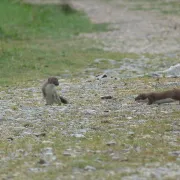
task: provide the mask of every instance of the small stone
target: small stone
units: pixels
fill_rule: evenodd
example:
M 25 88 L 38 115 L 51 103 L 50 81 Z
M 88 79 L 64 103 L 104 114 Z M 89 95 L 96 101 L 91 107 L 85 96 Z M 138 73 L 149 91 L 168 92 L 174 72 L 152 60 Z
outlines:
M 92 115 L 96 114 L 96 111 L 91 109 L 88 109 L 84 111 L 86 115 Z
M 44 159 L 40 159 L 38 162 L 38 164 L 42 164 L 40 165 L 46 164 L 46 161 Z
M 101 151 L 100 150 L 96 150 L 95 153 L 101 153 Z
M 43 148 L 41 151 L 42 154 L 41 155 L 42 159 L 45 159 L 48 163 L 56 160 L 56 156 L 54 155 L 53 150 L 51 147 L 46 147 L 48 148 Z
M 180 157 L 180 151 L 174 151 L 167 153 L 172 156 L 175 156 Z
M 84 138 L 86 137 L 82 134 L 77 134 L 79 133 L 75 134 L 70 135 L 77 138 Z
M 101 123 L 110 123 L 110 121 L 108 120 L 102 120 Z
M 64 151 L 63 154 L 65 156 L 71 156 L 71 153 L 67 151 Z
M 46 171 L 42 168 L 29 168 L 29 171 L 31 171 L 35 173 L 44 172 Z
M 135 148 L 134 146 L 134 150 L 139 153 L 142 151 L 140 147 L 138 146 L 136 146 Z
M 113 155 L 112 160 L 116 160 L 115 161 L 120 159 L 120 157 L 118 156 L 114 156 Z
M 7 140 L 13 141 L 14 139 L 15 138 L 9 137 L 8 136 Z
M 89 171 L 95 171 L 97 169 L 95 167 L 91 166 L 86 166 L 84 169 L 84 170 Z
M 43 144 L 53 144 L 53 142 L 51 141 L 42 141 Z
M 0 121 L 3 121 L 4 119 L 4 118 L 1 114 L 0 116 Z
M 127 117 L 128 120 L 134 119 L 131 117 Z
M 104 76 L 103 74 L 101 78 L 106 78 L 107 76 L 105 73 Z
M 46 135 L 46 133 L 44 132 L 40 133 L 35 133 L 34 135 L 37 137 L 45 137 Z
M 24 131 L 22 134 L 26 136 L 28 135 L 32 135 L 32 132 Z
M 110 146 L 115 145 L 116 145 L 116 142 L 112 140 L 112 141 L 107 142 L 106 145 Z
M 105 74 L 101 75 L 96 76 L 98 80 L 103 78 L 107 78 L 107 75 Z
M 124 161 L 128 161 L 128 158 L 123 156 L 114 155 L 113 157 L 112 155 L 112 160 L 117 161 L 117 160 L 123 162 Z
M 134 134 L 134 132 L 130 131 L 128 133 L 129 136 L 133 136 Z
M 26 123 L 25 125 L 24 123 L 24 127 L 27 127 L 25 128 L 32 126 L 30 123 Z
M 110 99 L 114 98 L 110 95 L 106 96 L 102 96 L 101 99 Z

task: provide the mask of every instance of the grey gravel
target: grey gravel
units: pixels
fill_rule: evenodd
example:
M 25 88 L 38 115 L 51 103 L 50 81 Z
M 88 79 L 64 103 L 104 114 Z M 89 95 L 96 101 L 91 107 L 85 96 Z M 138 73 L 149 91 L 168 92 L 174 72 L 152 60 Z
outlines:
M 97 169 L 95 167 L 91 166 L 87 166 L 83 169 L 89 171 L 95 171 Z

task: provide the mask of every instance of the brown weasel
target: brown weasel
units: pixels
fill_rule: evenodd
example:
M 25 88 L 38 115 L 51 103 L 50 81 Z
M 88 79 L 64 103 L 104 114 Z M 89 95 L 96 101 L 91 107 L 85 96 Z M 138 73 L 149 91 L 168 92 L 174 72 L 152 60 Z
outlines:
M 180 89 L 171 89 L 173 90 L 169 90 L 161 92 L 155 92 L 147 93 L 139 94 L 135 99 L 135 101 L 148 99 L 148 105 L 150 105 L 154 103 L 156 101 L 162 100 L 165 99 L 171 99 L 180 101 Z M 171 102 L 173 101 L 168 101 Z

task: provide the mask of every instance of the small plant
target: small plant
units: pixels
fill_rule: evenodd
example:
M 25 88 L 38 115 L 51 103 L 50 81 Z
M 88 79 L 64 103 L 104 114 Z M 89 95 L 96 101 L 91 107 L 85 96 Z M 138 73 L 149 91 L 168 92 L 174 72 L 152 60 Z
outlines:
M 19 110 L 17 109 L 19 108 L 15 105 L 11 106 L 11 109 L 15 111 Z

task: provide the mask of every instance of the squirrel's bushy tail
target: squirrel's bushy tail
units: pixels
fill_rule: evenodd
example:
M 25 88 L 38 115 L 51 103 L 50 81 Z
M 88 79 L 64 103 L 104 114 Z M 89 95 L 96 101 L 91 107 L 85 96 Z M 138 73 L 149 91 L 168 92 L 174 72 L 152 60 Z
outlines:
M 67 99 L 61 96 L 60 95 L 60 99 L 62 103 L 67 104 L 68 104 L 68 103 Z

